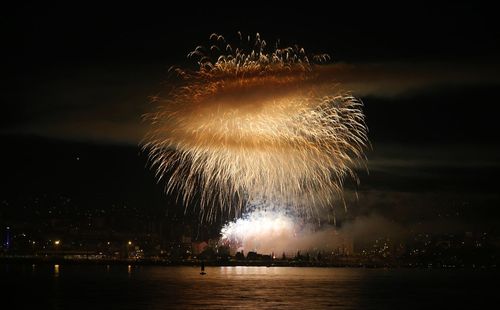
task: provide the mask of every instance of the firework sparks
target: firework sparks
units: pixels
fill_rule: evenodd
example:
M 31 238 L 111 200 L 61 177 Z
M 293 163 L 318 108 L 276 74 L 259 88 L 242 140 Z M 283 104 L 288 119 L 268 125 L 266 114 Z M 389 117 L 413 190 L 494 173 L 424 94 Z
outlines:
M 258 34 L 252 39 L 239 34 L 238 48 L 228 44 L 223 36 L 215 34 L 210 35 L 211 47 L 199 46 L 187 56 L 197 59 L 199 67 L 195 70 L 172 68 L 178 80 L 166 96 L 158 100 L 158 109 L 147 116 L 151 123 L 151 128 L 145 139 L 144 147 L 149 151 L 151 163 L 159 179 L 166 178 L 166 191 L 179 190 L 186 205 L 196 197 L 200 204 L 203 218 L 212 219 L 218 207 L 224 212 L 240 211 L 246 202 L 263 199 L 291 207 L 302 215 L 314 215 L 317 207 L 333 207 L 333 202 L 341 196 L 344 179 L 348 176 L 357 179 L 352 167 L 360 160 L 364 159 L 363 151 L 367 143 L 366 129 L 361 102 L 349 94 L 340 92 L 333 82 L 323 79 L 318 68 L 330 58 L 326 55 L 308 56 L 302 47 L 270 48 Z
M 290 209 L 285 206 L 277 205 L 264 201 L 255 201 L 247 205 L 247 210 L 241 217 L 222 226 L 220 244 L 228 247 L 232 253 L 243 251 L 244 252 L 253 251 L 258 253 L 269 254 L 274 253 L 278 254 L 285 253 L 288 255 L 294 255 L 299 251 L 311 252 L 324 251 L 331 251 L 336 249 L 348 247 L 350 237 L 347 231 L 338 230 L 327 222 L 320 226 L 310 223 Z
M 292 215 L 280 210 L 257 209 L 245 214 L 243 217 L 228 223 L 221 229 L 221 243 L 239 251 L 255 251 L 261 253 L 282 252 L 286 251 L 290 248 L 289 244 L 294 244 L 296 234 L 301 231 L 300 225 L 296 224 L 296 220 Z

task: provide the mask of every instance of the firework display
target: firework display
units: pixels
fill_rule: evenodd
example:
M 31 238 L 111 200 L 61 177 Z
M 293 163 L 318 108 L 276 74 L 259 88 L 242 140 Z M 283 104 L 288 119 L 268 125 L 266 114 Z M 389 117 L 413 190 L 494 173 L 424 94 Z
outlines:
M 149 152 L 151 166 L 155 168 L 158 179 L 164 181 L 168 192 L 177 191 L 186 205 L 193 201 L 200 205 L 202 217 L 211 221 L 217 211 L 237 214 L 248 202 L 263 200 L 286 206 L 301 215 L 313 216 L 319 208 L 333 208 L 337 199 L 342 196 L 343 184 L 346 177 L 357 179 L 354 169 L 355 165 L 364 161 L 364 151 L 368 142 L 361 102 L 350 94 L 342 91 L 332 79 L 323 75 L 321 70 L 331 58 L 325 54 L 311 56 L 298 46 L 282 48 L 277 44 L 270 46 L 258 34 L 254 37 L 239 34 L 234 43 L 228 43 L 224 37 L 212 33 L 209 45 L 196 47 L 187 57 L 198 61 L 195 69 L 172 67 L 171 71 L 175 78 L 168 92 L 156 100 L 156 109 L 145 116 L 151 126 L 142 146 Z
M 255 251 L 261 253 L 270 253 L 274 251 L 280 252 L 289 251 L 290 248 L 297 248 L 297 244 L 300 239 L 297 235 L 302 234 L 304 229 L 293 215 L 288 212 L 276 209 L 266 207 L 266 209 L 257 209 L 244 215 L 240 218 L 223 226 L 221 230 L 221 244 L 240 251 Z

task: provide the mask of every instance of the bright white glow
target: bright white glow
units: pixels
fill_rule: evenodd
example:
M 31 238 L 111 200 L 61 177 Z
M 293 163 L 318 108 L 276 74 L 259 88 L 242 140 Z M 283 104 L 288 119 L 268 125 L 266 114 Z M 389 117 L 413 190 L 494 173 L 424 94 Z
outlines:
M 256 251 L 260 253 L 271 253 L 275 249 L 273 241 L 284 240 L 290 241 L 294 239 L 296 231 L 298 227 L 291 216 L 282 212 L 258 210 L 248 214 L 244 217 L 236 220 L 225 225 L 221 231 L 222 236 L 221 241 L 235 247 L 239 250 L 252 251 Z M 278 249 L 283 251 L 283 248 Z
M 352 253 L 353 249 L 352 229 L 339 230 L 327 223 L 321 225 L 310 223 L 291 208 L 285 205 L 274 203 L 264 200 L 255 200 L 247 205 L 247 212 L 242 217 L 223 226 L 221 230 L 221 244 L 230 247 L 231 252 L 244 251 L 245 256 L 250 250 L 262 254 L 273 255 L 280 258 L 284 252 L 288 257 L 296 255 L 298 251 L 315 255 L 321 251 L 337 251 L 341 253 Z

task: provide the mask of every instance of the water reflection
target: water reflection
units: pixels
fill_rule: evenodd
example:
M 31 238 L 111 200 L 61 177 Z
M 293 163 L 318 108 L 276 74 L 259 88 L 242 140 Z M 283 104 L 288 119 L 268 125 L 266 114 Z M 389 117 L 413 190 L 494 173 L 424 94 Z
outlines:
M 59 277 L 60 268 L 59 264 L 55 264 L 54 267 L 54 275 L 55 277 Z
M 199 267 L 123 266 L 60 265 L 36 264 L 36 272 L 30 271 L 35 267 L 31 265 L 14 265 L 11 270 L 0 268 L 0 284 L 5 296 L 15 296 L 21 291 L 25 295 L 39 297 L 30 299 L 13 297 L 19 304 L 18 308 L 79 309 L 93 308 L 97 302 L 100 308 L 146 309 L 206 309 L 237 308 L 248 309 L 265 308 L 322 309 L 326 308 L 345 309 L 383 309 L 390 308 L 401 309 L 416 308 L 425 309 L 439 307 L 452 308 L 454 302 L 461 306 L 467 300 L 487 300 L 486 296 L 497 286 L 487 284 L 498 273 L 488 272 L 472 272 L 464 270 L 445 271 L 441 270 L 371 269 L 266 267 L 205 267 L 206 275 L 200 276 Z

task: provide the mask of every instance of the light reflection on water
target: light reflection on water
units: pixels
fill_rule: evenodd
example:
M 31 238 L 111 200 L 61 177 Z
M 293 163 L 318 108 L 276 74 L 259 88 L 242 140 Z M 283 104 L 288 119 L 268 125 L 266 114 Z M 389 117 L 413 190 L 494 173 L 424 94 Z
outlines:
M 195 308 L 202 309 L 237 308 L 250 309 L 261 308 L 322 309 L 326 308 L 345 309 L 384 309 L 388 308 L 407 309 L 461 306 L 468 302 L 478 306 L 477 301 L 488 301 L 487 297 L 496 296 L 493 292 L 495 285 L 488 285 L 489 281 L 498 280 L 498 273 L 490 271 L 392 269 L 305 268 L 277 267 L 205 267 L 206 275 L 200 275 L 200 267 L 176 267 L 113 265 L 94 266 L 86 265 L 51 265 L 37 264 L 35 269 L 30 265 L 12 265 L 0 272 L 1 292 L 18 302 L 21 308 L 32 307 L 46 309 L 143 309 Z
M 57 277 L 59 276 L 60 267 L 59 264 L 55 264 L 54 267 L 54 276 Z
M 226 307 L 247 307 L 251 308 L 272 307 L 280 308 L 286 306 L 297 308 L 311 307 L 313 305 L 323 307 L 342 306 L 347 309 L 357 308 L 358 304 L 356 298 L 345 299 L 348 290 L 354 292 L 358 290 L 359 280 L 347 284 L 346 279 L 352 280 L 362 277 L 361 273 L 356 274 L 356 270 L 313 268 L 253 267 L 239 266 L 237 267 L 209 267 L 205 269 L 206 275 L 200 275 L 198 268 L 191 267 L 179 268 L 167 268 L 160 270 L 149 270 L 143 266 L 137 276 L 138 281 L 147 277 L 147 281 L 169 283 L 162 288 L 157 286 L 157 293 L 150 292 L 152 299 L 160 298 L 162 294 L 169 295 L 169 291 L 176 291 L 176 296 L 170 300 L 170 305 L 181 307 L 187 306 L 203 309 Z

